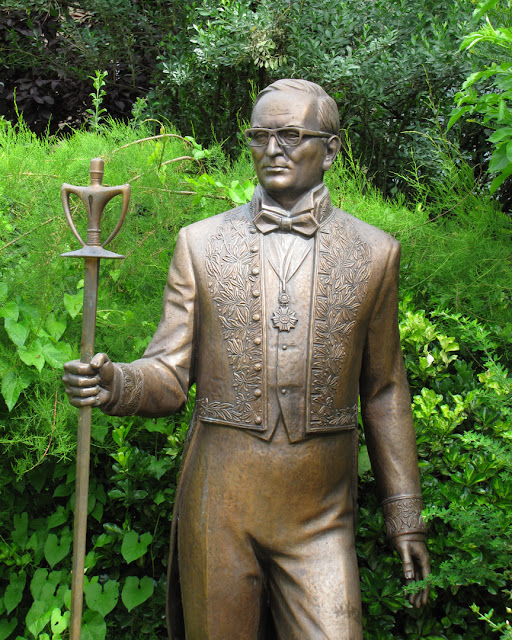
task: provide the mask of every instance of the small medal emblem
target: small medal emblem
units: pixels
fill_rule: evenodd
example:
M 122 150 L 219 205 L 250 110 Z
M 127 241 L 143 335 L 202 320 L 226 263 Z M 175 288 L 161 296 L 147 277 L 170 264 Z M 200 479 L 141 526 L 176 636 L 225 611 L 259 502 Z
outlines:
M 289 310 L 288 306 L 280 306 L 278 311 L 273 313 L 272 318 L 272 322 L 274 327 L 279 329 L 279 331 L 290 331 L 290 329 L 294 327 L 298 320 L 296 316 L 295 312 Z

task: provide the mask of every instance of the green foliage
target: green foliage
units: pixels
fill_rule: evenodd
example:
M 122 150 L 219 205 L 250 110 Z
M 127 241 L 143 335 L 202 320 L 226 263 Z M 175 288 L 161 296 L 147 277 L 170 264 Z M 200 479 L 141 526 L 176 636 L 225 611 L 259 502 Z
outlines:
M 509 272 L 510 243 L 512 228 L 510 217 L 502 213 L 497 205 L 475 188 L 471 170 L 460 157 L 443 156 L 445 180 L 427 184 L 416 171 L 407 176 L 413 185 L 417 198 L 413 206 L 405 206 L 403 196 L 394 202 L 384 199 L 370 181 L 364 168 L 354 156 L 351 147 L 347 144 L 347 156 L 337 161 L 335 168 L 325 176 L 336 205 L 397 237 L 402 244 L 401 277 L 402 290 L 413 293 L 415 302 L 422 308 L 431 309 L 437 305 L 477 319 L 486 318 L 509 361 L 512 356 L 509 346 L 512 342 L 512 326 L 510 320 L 510 303 L 512 292 L 512 284 Z M 491 242 L 482 242 L 483 238 L 492 238 Z
M 201 145 L 206 145 L 214 130 L 233 158 L 239 151 L 234 122 L 249 119 L 253 93 L 279 77 L 301 77 L 320 83 L 334 96 L 339 106 L 343 128 L 348 129 L 355 156 L 384 195 L 402 192 L 412 199 L 416 196 L 409 182 L 403 178 L 414 161 L 426 180 L 443 179 L 443 169 L 429 139 L 439 122 L 445 130 L 455 92 L 474 69 L 469 51 L 458 51 L 461 39 L 473 28 L 472 15 L 474 4 L 469 0 L 435 0 L 426 4 L 421 0 L 341 0 L 259 0 L 239 0 L 176 2 L 89 0 L 78 2 L 0 0 L 0 64 L 7 99 L 0 104 L 0 114 L 16 121 L 15 98 L 28 123 L 39 133 L 60 131 L 65 125 L 86 123 L 94 109 L 83 110 L 89 99 L 89 80 L 99 68 L 108 72 L 102 106 L 111 117 L 129 119 L 133 110 L 140 122 L 146 117 L 168 118 L 185 134 L 192 134 Z M 484 163 L 485 132 L 472 122 L 464 121 L 459 140 L 462 154 L 472 165 Z
M 475 603 L 474 611 L 490 602 L 504 615 L 504 596 L 512 583 L 510 567 L 510 549 L 512 542 L 512 453 L 510 445 L 512 434 L 512 377 L 498 361 L 480 324 L 456 314 L 438 312 L 439 323 L 432 321 L 425 312 L 414 308 L 408 295 L 400 303 L 400 327 L 407 371 L 411 386 L 424 498 L 426 506 L 424 514 L 429 524 L 429 547 L 434 568 L 430 583 L 434 591 L 426 611 L 401 614 L 401 588 L 391 559 L 373 558 L 382 540 L 380 521 L 375 523 L 373 509 L 361 509 L 359 550 L 363 580 L 363 601 L 367 603 L 369 614 L 366 622 L 367 638 L 488 638 L 486 629 L 477 625 L 468 605 Z M 361 493 L 365 504 L 375 502 L 373 482 L 366 471 L 362 476 Z M 465 359 L 460 352 L 459 343 L 471 336 L 471 358 Z M 449 325 L 456 335 L 451 336 L 444 330 Z
M 107 113 L 106 109 L 101 106 L 106 95 L 104 88 L 106 84 L 105 79 L 109 72 L 96 70 L 94 77 L 90 76 L 88 77 L 93 80 L 94 91 L 89 94 L 92 99 L 93 105 L 93 109 L 87 109 L 86 112 L 89 116 L 91 129 L 97 133 L 101 128 L 100 119 Z
M 494 8 L 498 18 L 504 25 L 495 28 L 487 14 L 485 24 L 478 30 L 466 36 L 461 45 L 461 50 L 473 49 L 486 43 L 493 58 L 505 58 L 502 62 L 493 61 L 491 65 L 484 65 L 483 69 L 476 71 L 469 76 L 462 86 L 462 90 L 455 96 L 457 106 L 453 110 L 448 125 L 448 129 L 463 116 L 483 116 L 477 120 L 493 133 L 487 138 L 494 148 L 489 165 L 489 172 L 497 174 L 490 184 L 490 192 L 494 193 L 512 173 L 512 64 L 510 60 L 512 53 L 512 31 L 509 27 L 511 14 L 509 2 L 497 0 L 489 0 L 481 2 L 475 11 L 475 17 L 480 17 L 486 12 Z M 508 15 L 504 16 L 508 4 Z
M 0 287 L 4 294 L 3 305 L 0 309 L 0 317 L 4 317 L 4 329 L 9 342 L 6 349 L 1 351 L 0 370 L 2 377 L 1 392 L 9 410 L 13 408 L 20 395 L 36 378 L 35 369 L 39 374 L 45 366 L 60 367 L 68 360 L 72 353 L 70 344 L 60 339 L 66 330 L 67 322 L 65 315 L 58 317 L 53 313 L 42 314 L 39 308 L 26 302 L 18 295 L 15 300 L 9 300 L 7 284 L 3 283 Z M 70 316 L 74 317 L 75 308 L 70 306 L 70 302 L 65 300 L 64 305 Z
M 105 184 L 132 183 L 132 201 L 125 224 L 112 249 L 127 256 L 125 261 L 101 264 L 96 347 L 120 362 L 139 358 L 157 326 L 162 293 L 177 231 L 184 225 L 249 200 L 255 183 L 247 152 L 230 165 L 216 143 L 208 148 L 159 122 L 157 135 L 139 120 L 133 125 L 106 123 L 98 134 L 81 130 L 64 139 L 36 138 L 21 122 L 14 126 L 0 120 L 0 243 L 0 356 L 22 386 L 17 397 L 3 393 L 0 410 L 0 575 L 0 640 L 58 640 L 67 636 L 69 623 L 71 550 L 75 471 L 73 463 L 77 417 L 61 390 L 62 357 L 79 352 L 83 264 L 59 257 L 77 246 L 61 211 L 60 184 L 87 184 L 90 158 L 100 156 L 106 159 Z M 480 194 L 463 195 L 467 176 L 435 195 L 435 207 L 421 190 L 415 208 L 382 199 L 353 155 L 348 152 L 327 177 L 334 203 L 398 236 L 403 246 L 400 321 L 404 352 L 413 398 L 433 566 L 433 596 L 424 613 L 407 607 L 398 558 L 385 548 L 382 516 L 361 440 L 358 542 L 366 636 L 369 640 L 414 639 L 482 640 L 489 637 L 491 622 L 505 629 L 507 593 L 512 587 L 509 562 L 512 530 L 512 468 L 510 440 L 512 431 L 511 326 L 508 308 L 511 292 L 510 221 Z M 85 586 L 84 637 L 95 640 L 130 637 L 156 640 L 164 636 L 165 580 L 170 524 L 182 449 L 193 408 L 194 389 L 183 412 L 169 419 L 113 418 L 94 411 Z M 119 203 L 114 199 L 104 215 L 105 233 L 116 223 Z M 81 234 L 86 219 L 80 203 L 72 200 L 72 216 Z
M 337 3 L 331 0 L 275 1 L 226 0 L 220 3 L 199 2 L 188 8 L 183 34 L 170 34 L 159 60 L 155 83 L 148 95 L 147 105 L 151 111 L 171 113 L 174 122 L 184 131 L 193 122 L 199 138 L 209 137 L 211 125 L 219 137 L 226 138 L 237 149 L 233 134 L 233 123 L 237 117 L 248 120 L 251 104 L 248 93 L 278 78 L 297 77 L 316 81 L 337 100 L 343 128 L 347 130 L 354 153 L 374 183 L 384 194 L 402 192 L 412 199 L 415 195 L 410 183 L 402 177 L 414 162 L 420 170 L 423 178 L 432 181 L 445 179 L 431 140 L 440 123 L 444 130 L 453 104 L 453 94 L 473 68 L 467 51 L 457 53 L 459 43 L 469 28 L 473 6 L 468 0 L 430 2 L 427 7 L 424 2 L 346 0 Z M 474 125 L 466 123 L 459 141 L 464 157 L 476 164 L 480 159 L 483 134 Z

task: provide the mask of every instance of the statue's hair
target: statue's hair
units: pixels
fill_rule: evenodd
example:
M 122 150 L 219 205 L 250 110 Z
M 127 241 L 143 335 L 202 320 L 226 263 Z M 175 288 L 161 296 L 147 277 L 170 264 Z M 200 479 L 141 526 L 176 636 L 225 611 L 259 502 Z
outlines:
M 294 91 L 303 92 L 317 99 L 318 107 L 318 118 L 321 130 L 334 135 L 339 135 L 340 126 L 339 113 L 336 103 L 318 84 L 302 79 L 281 79 L 271 84 L 261 91 L 256 98 L 253 109 L 254 109 L 262 97 L 274 91 Z

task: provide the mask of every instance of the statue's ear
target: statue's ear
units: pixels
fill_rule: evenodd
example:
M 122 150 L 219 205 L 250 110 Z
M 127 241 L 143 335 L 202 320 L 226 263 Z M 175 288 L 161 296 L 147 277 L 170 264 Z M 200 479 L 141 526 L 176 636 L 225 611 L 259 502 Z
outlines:
M 336 135 L 332 135 L 325 143 L 326 147 L 326 153 L 323 164 L 323 171 L 326 171 L 330 169 L 336 157 L 340 150 L 341 144 L 340 138 Z

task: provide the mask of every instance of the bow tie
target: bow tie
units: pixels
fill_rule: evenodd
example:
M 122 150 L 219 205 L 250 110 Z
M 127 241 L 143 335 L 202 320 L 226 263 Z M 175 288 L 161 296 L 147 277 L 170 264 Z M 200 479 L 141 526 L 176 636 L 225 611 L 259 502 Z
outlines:
M 313 236 L 320 227 L 311 211 L 291 217 L 286 217 L 263 208 L 260 212 L 254 219 L 254 224 L 263 235 L 276 230 L 289 231 L 294 231 L 308 237 Z

